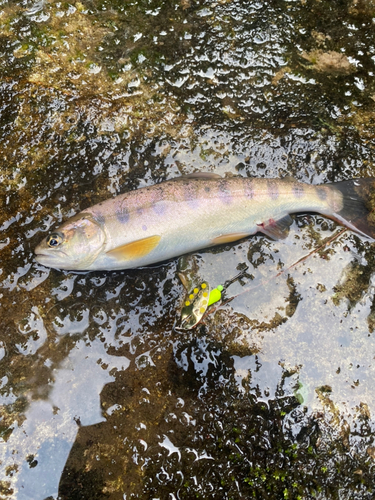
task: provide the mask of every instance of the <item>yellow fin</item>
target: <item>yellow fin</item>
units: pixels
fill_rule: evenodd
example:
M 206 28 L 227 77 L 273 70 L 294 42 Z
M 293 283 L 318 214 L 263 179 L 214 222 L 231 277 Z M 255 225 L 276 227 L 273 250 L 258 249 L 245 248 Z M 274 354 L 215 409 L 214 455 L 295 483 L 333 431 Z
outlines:
M 128 260 L 142 257 L 146 255 L 152 251 L 158 244 L 161 238 L 159 235 L 153 236 L 134 241 L 130 243 L 125 244 L 107 252 L 108 255 L 114 257 L 119 260 Z
M 232 233 L 223 235 L 217 237 L 212 240 L 212 244 L 215 245 L 229 243 L 240 239 L 245 237 L 249 235 L 248 233 Z

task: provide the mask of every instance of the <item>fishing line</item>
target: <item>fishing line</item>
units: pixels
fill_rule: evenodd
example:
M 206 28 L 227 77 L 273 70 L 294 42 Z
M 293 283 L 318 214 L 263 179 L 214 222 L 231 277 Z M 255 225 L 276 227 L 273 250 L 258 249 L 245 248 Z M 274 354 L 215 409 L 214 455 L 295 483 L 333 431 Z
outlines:
M 347 228 L 342 228 L 341 230 L 318 247 L 313 250 L 306 255 L 302 257 L 297 261 L 286 268 L 282 270 L 267 280 L 263 280 L 258 284 L 252 287 L 247 288 L 243 290 L 235 295 L 226 299 L 222 302 L 216 307 L 209 310 L 204 316 L 205 317 L 217 311 L 221 307 L 227 304 L 236 298 L 244 294 L 266 285 L 272 281 L 290 270 L 306 260 L 311 256 L 321 251 L 330 244 L 347 231 Z M 232 282 L 234 280 L 229 280 Z

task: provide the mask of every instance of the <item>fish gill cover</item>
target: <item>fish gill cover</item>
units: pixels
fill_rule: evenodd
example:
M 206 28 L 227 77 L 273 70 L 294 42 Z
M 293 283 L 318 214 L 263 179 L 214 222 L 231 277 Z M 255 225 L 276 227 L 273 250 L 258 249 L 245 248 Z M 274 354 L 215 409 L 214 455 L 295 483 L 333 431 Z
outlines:
M 118 193 L 196 171 L 279 178 L 287 175 L 313 184 L 374 176 L 375 61 L 374 2 L 370 0 L 232 1 L 77 1 L 0 1 L 1 102 L 0 107 L 0 252 L 0 400 L 1 468 L 0 497 L 6 499 L 234 498 L 325 498 L 373 499 L 374 446 L 374 252 L 371 243 L 318 215 L 297 215 L 287 240 L 275 242 L 260 235 L 149 269 L 81 274 L 51 270 L 34 263 L 33 248 L 48 231 L 77 212 Z M 208 282 L 213 287 L 235 276 L 248 265 L 247 275 L 228 289 L 236 298 L 213 311 L 198 328 L 182 333 L 174 328 L 186 292 L 177 274 L 183 272 L 187 283 Z

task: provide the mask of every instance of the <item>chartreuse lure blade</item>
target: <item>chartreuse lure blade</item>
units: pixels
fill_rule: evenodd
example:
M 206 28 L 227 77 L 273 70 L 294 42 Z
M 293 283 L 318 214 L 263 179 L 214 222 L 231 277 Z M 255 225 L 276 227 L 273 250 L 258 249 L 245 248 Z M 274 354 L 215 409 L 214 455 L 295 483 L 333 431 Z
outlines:
M 209 306 L 221 300 L 221 292 L 223 291 L 223 287 L 224 286 L 220 285 L 218 286 L 210 292 L 209 298 L 208 305 Z
M 221 299 L 221 293 L 224 288 L 220 285 L 216 288 L 210 291 L 209 285 L 204 281 L 199 287 L 195 287 L 193 291 L 186 297 L 181 313 L 181 329 L 190 329 L 198 324 L 209 306 L 217 302 Z

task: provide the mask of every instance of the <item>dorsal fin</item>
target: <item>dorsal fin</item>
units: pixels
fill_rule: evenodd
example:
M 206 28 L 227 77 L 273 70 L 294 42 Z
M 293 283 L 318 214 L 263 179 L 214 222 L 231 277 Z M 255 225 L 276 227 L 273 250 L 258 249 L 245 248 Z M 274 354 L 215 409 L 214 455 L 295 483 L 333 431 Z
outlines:
M 184 175 L 170 179 L 170 181 L 174 181 L 186 179 L 191 179 L 195 178 L 200 179 L 223 179 L 221 178 L 223 177 L 218 174 L 211 172 L 196 172 Z

